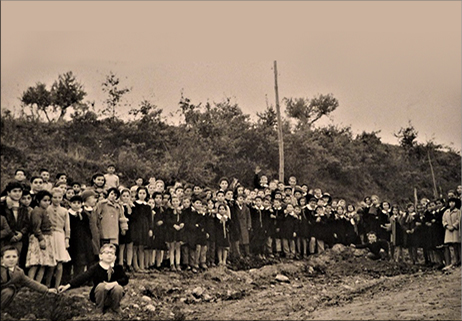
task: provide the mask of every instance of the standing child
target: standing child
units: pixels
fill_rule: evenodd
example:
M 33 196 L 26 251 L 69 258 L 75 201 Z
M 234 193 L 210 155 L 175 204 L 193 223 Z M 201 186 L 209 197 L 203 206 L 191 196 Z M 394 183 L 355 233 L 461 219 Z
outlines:
M 0 215 L 4 217 L 12 233 L 11 237 L 7 240 L 9 244 L 14 245 L 17 249 L 20 256 L 24 246 L 24 250 L 27 254 L 27 245 L 27 240 L 30 221 L 29 216 L 29 208 L 21 205 L 20 201 L 23 194 L 24 187 L 21 183 L 14 181 L 8 183 L 5 189 L 6 195 L 5 199 L 0 201 Z
M 152 196 L 155 202 L 154 211 L 155 213 L 152 224 L 153 237 L 154 237 L 153 241 L 152 246 L 154 250 L 153 257 L 155 256 L 155 267 L 160 270 L 164 257 L 164 253 L 167 249 L 165 238 L 164 210 L 163 203 L 163 197 L 161 191 L 156 191 Z M 158 188 L 161 187 L 159 182 Z
M 71 258 L 71 264 L 65 265 L 65 277 L 63 277 L 63 283 L 66 284 L 70 279 L 70 269 L 72 266 L 74 277 L 84 272 L 86 266 L 89 266 L 94 260 L 94 255 L 92 245 L 92 235 L 90 227 L 90 218 L 83 210 L 82 206 L 83 200 L 81 196 L 78 195 L 71 198 L 70 203 L 71 208 L 68 211 L 70 228 L 71 232 L 69 242 L 69 247 L 68 251 Z
M 461 203 L 460 199 L 454 197 L 449 199 L 449 208 L 444 212 L 443 217 L 443 225 L 445 228 L 445 235 L 444 242 L 446 246 L 445 251 L 445 257 L 446 265 L 444 269 L 448 269 L 453 266 L 460 266 L 461 262 L 461 238 L 460 227 L 461 213 L 460 209 Z M 450 247 L 452 247 L 454 252 L 454 256 L 455 262 L 451 265 L 451 258 Z
M 127 230 L 123 236 L 122 231 L 119 235 L 119 265 L 124 265 L 124 259 L 126 255 L 126 267 L 127 271 L 132 272 L 133 252 L 133 242 L 131 234 L 131 221 L 132 208 L 133 204 L 131 201 L 130 189 L 125 188 L 121 190 L 120 199 L 120 203 L 122 204 L 124 211 L 124 216 L 128 219 L 127 226 Z
M 108 173 L 104 174 L 105 181 L 105 185 L 104 187 L 106 190 L 112 187 L 119 188 L 120 183 L 119 182 L 119 178 L 115 173 L 116 169 L 114 164 L 109 164 L 107 167 L 107 172 Z
M 229 236 L 229 210 L 225 204 L 218 204 L 218 212 L 216 215 L 218 222 L 216 226 L 216 240 L 218 259 L 218 266 L 225 266 L 227 263 L 227 258 L 230 245 Z
M 54 255 L 56 266 L 48 268 L 46 282 L 47 287 L 50 287 L 52 278 L 56 269 L 55 282 L 55 287 L 58 288 L 60 284 L 63 273 L 63 263 L 71 261 L 71 258 L 67 250 L 69 246 L 70 230 L 70 223 L 68 214 L 66 209 L 61 206 L 63 195 L 60 189 L 54 188 L 52 192 L 51 206 L 48 205 L 47 212 L 51 222 L 52 236 Z
M 216 227 L 217 221 L 216 214 L 217 214 L 213 200 L 209 199 L 211 200 L 207 200 L 207 211 L 205 219 L 206 221 L 206 231 L 209 235 L 207 242 L 207 254 L 206 265 L 210 267 L 210 266 L 215 267 L 216 265 Z
M 46 209 L 50 205 L 52 194 L 45 190 L 43 190 L 37 193 L 36 198 L 38 205 L 31 213 L 31 229 L 32 233 L 29 238 L 29 247 L 26 259 L 26 267 L 29 268 L 28 275 L 31 279 L 41 282 L 43 278 L 46 267 L 52 267 L 56 266 L 56 262 L 54 252 L 52 234 L 52 225 Z
M 101 247 L 99 256 L 100 262 L 94 265 L 84 273 L 78 276 L 65 285 L 59 286 L 59 292 L 61 293 L 71 288 L 76 288 L 91 280 L 93 281 L 93 286 L 90 292 L 90 300 L 96 304 L 96 308 L 97 318 L 104 314 L 106 308 L 110 308 L 114 313 L 118 314 L 122 313 L 120 306 L 120 302 L 124 294 L 123 286 L 128 284 L 129 279 L 122 266 L 115 264 L 116 260 L 116 246 L 113 244 L 105 244 Z
M 181 271 L 180 263 L 181 257 L 181 245 L 183 241 L 184 219 L 180 207 L 180 199 L 176 196 L 172 196 L 171 203 L 171 207 L 167 209 L 165 213 L 166 235 L 166 241 L 169 252 L 169 256 L 170 266 L 171 271 Z
M 149 238 L 153 235 L 151 224 L 152 211 L 151 208 L 147 203 L 149 196 L 146 187 L 142 186 L 137 188 L 136 200 L 135 201 L 132 210 L 131 218 L 132 238 L 134 246 L 134 251 L 133 264 L 135 272 L 146 272 L 145 267 L 145 248 L 149 242 Z
M 401 263 L 402 259 L 403 234 L 403 229 L 401 225 L 401 216 L 399 207 L 395 205 L 391 207 L 390 226 L 390 249 L 391 259 Z M 397 256 L 395 256 L 395 249 L 397 252 Z
M 126 233 L 126 224 L 124 227 L 121 223 L 126 223 L 126 218 L 124 215 L 123 209 L 118 200 L 120 193 L 117 188 L 112 188 L 107 191 L 107 197 L 96 204 L 93 215 L 96 217 L 100 244 L 109 243 L 119 245 L 119 233 L 122 228 L 122 233 Z

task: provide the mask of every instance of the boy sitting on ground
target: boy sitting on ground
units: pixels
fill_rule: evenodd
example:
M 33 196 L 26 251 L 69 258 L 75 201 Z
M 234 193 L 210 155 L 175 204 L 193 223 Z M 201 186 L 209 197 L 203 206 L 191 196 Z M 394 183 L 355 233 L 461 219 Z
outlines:
M 375 232 L 369 232 L 367 235 L 368 242 L 365 244 L 358 244 L 360 245 L 351 244 L 352 247 L 360 249 L 363 248 L 368 248 L 370 252 L 365 256 L 370 259 L 375 260 L 382 259 L 380 260 L 388 259 L 389 253 L 389 247 L 388 242 L 382 239 L 377 239 L 377 236 Z
M 14 245 L 7 245 L 1 249 L 1 289 L 1 310 L 4 311 L 12 302 L 15 296 L 23 285 L 41 293 L 57 293 L 56 289 L 50 289 L 40 283 L 29 278 L 19 266 L 17 266 L 19 257 L 18 250 Z
M 96 314 L 101 315 L 105 312 L 105 308 L 109 307 L 113 312 L 117 314 L 121 313 L 120 302 L 124 294 L 123 286 L 127 285 L 129 279 L 121 265 L 115 264 L 116 258 L 116 245 L 108 243 L 101 247 L 99 256 L 100 262 L 92 266 L 85 272 L 77 276 L 68 283 L 70 284 L 59 286 L 59 292 L 61 293 L 71 288 L 79 287 L 89 280 L 93 280 L 93 287 L 90 293 L 90 300 L 96 304 Z

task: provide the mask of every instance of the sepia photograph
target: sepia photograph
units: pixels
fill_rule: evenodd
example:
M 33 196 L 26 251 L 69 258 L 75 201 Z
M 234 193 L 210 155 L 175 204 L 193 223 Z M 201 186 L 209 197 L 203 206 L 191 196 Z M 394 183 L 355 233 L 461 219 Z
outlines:
M 1 320 L 462 320 L 461 246 L 462 158 L 462 1 L 17 1 L 1 0 L 1 99 L 0 174 Z

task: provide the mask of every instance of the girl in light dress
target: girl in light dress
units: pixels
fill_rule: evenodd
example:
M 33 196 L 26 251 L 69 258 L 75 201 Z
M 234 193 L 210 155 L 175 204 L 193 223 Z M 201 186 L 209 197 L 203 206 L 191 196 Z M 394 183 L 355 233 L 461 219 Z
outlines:
M 72 260 L 68 252 L 70 233 L 70 220 L 68 214 L 67 209 L 61 206 L 61 203 L 63 199 L 63 194 L 60 188 L 54 188 L 52 191 L 51 205 L 46 209 L 51 222 L 53 247 L 56 266 L 48 267 L 46 278 L 46 286 L 50 287 L 53 275 L 55 273 L 55 288 L 57 289 L 60 285 L 63 273 L 63 263 Z

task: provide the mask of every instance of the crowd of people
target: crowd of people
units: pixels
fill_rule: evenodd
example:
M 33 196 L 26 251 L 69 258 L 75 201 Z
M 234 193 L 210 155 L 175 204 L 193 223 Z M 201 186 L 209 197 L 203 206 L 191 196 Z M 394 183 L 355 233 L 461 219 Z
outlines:
M 147 182 L 140 176 L 131 187 L 121 185 L 114 165 L 108 165 L 106 173 L 93 174 L 89 186 L 77 181 L 69 182 L 65 172 L 56 173 L 56 182 L 50 182 L 50 173 L 46 168 L 27 180 L 25 169 L 18 169 L 13 180 L 8 183 L 0 198 L 1 246 L 13 246 L 17 250 L 20 267 L 26 271 L 29 278 L 50 287 L 58 289 L 100 262 L 102 245 L 113 244 L 116 249 L 116 263 L 129 272 L 147 272 L 151 269 L 187 270 L 194 273 L 216 266 L 225 266 L 231 261 L 253 256 L 263 260 L 270 257 L 297 260 L 322 252 L 337 243 L 360 248 L 370 248 L 369 258 L 373 259 L 403 261 L 403 249 L 408 250 L 409 264 L 424 264 L 446 269 L 460 265 L 460 216 L 462 185 L 448 192 L 446 198 L 431 199 L 423 198 L 402 208 L 393 202 L 372 194 L 354 204 L 349 204 L 343 199 L 333 197 L 327 192 L 298 183 L 296 176 L 290 176 L 287 183 L 267 178 L 257 166 L 253 186 L 244 186 L 236 179 L 221 178 L 216 189 L 177 181 L 167 187 L 162 180 L 151 176 Z M 424 262 L 419 262 L 418 248 L 422 249 Z

